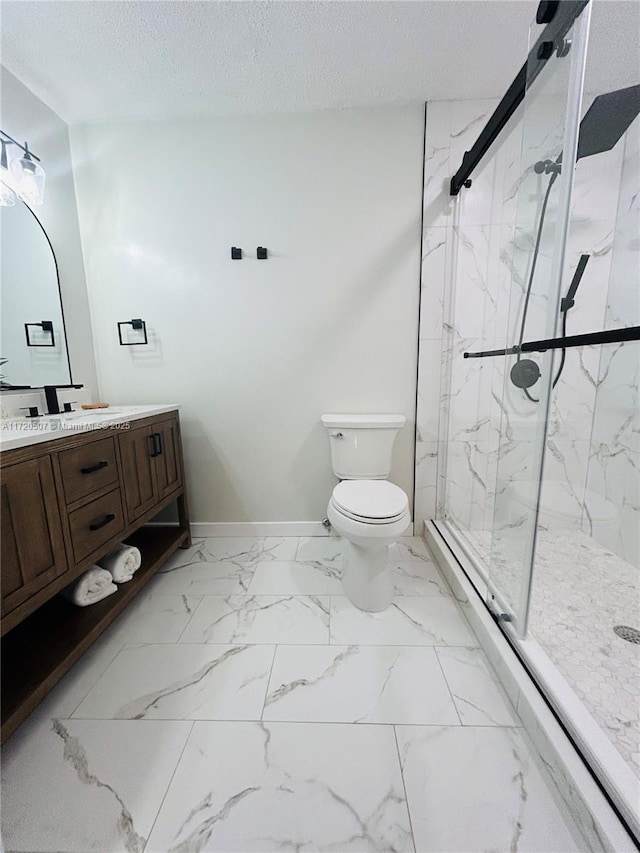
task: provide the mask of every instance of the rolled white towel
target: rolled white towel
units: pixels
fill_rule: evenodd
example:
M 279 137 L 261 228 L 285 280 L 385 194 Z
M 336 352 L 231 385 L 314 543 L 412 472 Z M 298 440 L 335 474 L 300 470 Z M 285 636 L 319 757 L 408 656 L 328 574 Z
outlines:
M 136 571 L 140 568 L 141 562 L 141 555 L 139 549 L 134 546 L 121 543 L 103 558 L 99 561 L 99 565 L 110 573 L 113 579 L 117 583 L 124 583 L 130 581 Z
M 93 566 L 78 579 L 62 591 L 62 595 L 77 606 L 86 606 L 97 602 L 116 592 L 117 588 L 110 573 L 98 566 Z

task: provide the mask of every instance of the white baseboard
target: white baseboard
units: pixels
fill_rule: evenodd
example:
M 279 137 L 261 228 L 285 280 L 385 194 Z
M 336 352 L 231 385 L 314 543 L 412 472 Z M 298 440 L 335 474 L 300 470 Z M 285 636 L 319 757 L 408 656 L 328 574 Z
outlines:
M 196 538 L 215 537 L 302 537 L 331 536 L 331 531 L 324 527 L 320 521 L 293 521 L 291 522 L 251 522 L 191 523 L 192 536 Z
M 330 529 L 325 528 L 321 521 L 291 521 L 289 522 L 192 522 L 190 526 L 192 538 L 224 537 L 312 537 L 337 535 Z M 413 524 L 411 522 L 404 536 L 413 536 Z

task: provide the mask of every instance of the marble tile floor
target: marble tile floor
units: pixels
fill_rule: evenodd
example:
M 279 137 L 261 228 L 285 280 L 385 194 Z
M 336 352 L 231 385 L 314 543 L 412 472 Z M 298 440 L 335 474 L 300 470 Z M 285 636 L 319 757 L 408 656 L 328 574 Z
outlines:
M 4 746 L 2 840 L 6 851 L 63 851 L 67 853 L 162 853 L 302 851 L 397 851 L 469 853 L 489 850 L 558 853 L 582 850 L 538 767 L 534 751 L 480 647 L 421 540 L 408 538 L 392 548 L 395 604 L 382 614 L 364 614 L 352 607 L 341 590 L 342 546 L 336 537 L 310 539 L 203 539 L 175 556 Z
M 640 779 L 640 645 L 623 640 L 612 629 L 618 624 L 640 629 L 640 571 L 581 531 L 540 529 L 538 533 L 530 619 L 530 634 L 541 646 L 634 773 Z M 518 600 L 522 581 L 521 566 L 522 533 L 505 530 L 496 538 L 491 558 L 493 576 L 501 589 L 509 590 L 510 596 Z M 470 531 L 471 540 L 485 563 L 491 548 L 491 536 L 489 531 Z

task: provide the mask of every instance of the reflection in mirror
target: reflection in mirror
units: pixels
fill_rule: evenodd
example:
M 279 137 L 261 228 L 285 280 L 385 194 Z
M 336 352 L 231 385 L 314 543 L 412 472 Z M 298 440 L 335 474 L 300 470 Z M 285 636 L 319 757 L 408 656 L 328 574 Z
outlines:
M 0 207 L 1 267 L 0 301 L 1 317 L 0 331 L 1 389 L 26 386 L 37 387 L 54 384 L 71 384 L 71 377 L 60 293 L 56 260 L 47 235 L 35 213 L 21 200 L 11 207 Z M 47 330 L 47 323 L 52 323 L 52 332 Z

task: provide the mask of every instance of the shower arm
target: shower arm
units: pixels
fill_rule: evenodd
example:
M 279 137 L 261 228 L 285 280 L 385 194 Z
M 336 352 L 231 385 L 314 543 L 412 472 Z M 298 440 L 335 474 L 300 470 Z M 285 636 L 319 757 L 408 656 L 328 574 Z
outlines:
M 543 352 L 548 350 L 586 346 L 626 342 L 640 340 L 640 326 L 629 327 L 577 335 L 528 342 L 505 349 L 501 349 L 476 352 L 464 352 L 463 358 L 479 358 L 511 355 L 523 352 Z

